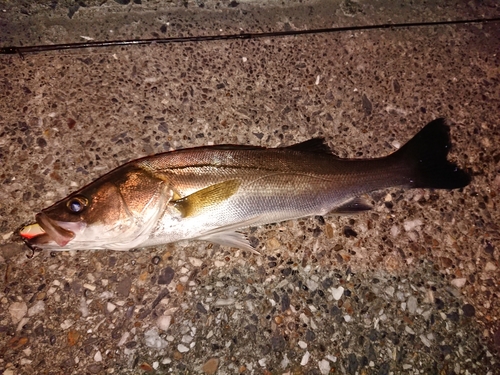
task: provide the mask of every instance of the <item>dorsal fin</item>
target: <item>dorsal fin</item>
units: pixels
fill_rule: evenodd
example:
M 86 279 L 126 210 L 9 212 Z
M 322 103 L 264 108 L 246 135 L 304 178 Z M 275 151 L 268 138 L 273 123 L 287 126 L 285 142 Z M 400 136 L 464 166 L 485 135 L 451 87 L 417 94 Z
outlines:
M 302 142 L 286 147 L 287 148 L 293 150 L 312 153 L 321 153 L 332 154 L 332 151 L 326 143 L 324 138 L 319 137 L 317 138 L 313 138 L 306 141 Z

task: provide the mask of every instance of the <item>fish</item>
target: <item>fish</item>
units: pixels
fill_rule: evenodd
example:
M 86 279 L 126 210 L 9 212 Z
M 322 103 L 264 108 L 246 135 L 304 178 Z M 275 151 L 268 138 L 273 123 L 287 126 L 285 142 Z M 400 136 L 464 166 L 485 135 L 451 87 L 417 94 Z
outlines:
M 451 148 L 450 127 L 445 119 L 439 118 L 427 124 L 410 140 L 396 151 L 384 157 L 364 159 L 340 158 L 333 153 L 322 138 L 315 138 L 286 147 L 270 148 L 246 145 L 215 145 L 176 150 L 145 157 L 125 163 L 37 214 L 34 222 L 23 227 L 18 233 L 31 249 L 56 251 L 71 250 L 126 250 L 156 246 L 187 240 L 201 240 L 232 247 L 254 250 L 242 229 L 315 215 L 350 214 L 368 210 L 373 208 L 364 196 L 375 191 L 392 187 L 442 189 L 456 189 L 466 187 L 471 181 L 470 174 L 446 158 Z

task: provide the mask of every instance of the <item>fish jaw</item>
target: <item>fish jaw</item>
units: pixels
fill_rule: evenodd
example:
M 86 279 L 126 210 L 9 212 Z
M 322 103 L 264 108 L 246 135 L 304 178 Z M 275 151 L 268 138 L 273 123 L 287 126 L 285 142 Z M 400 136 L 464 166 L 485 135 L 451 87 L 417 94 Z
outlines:
M 25 226 L 19 233 L 28 245 L 45 248 L 49 247 L 51 248 L 58 247 L 62 250 L 75 238 L 76 234 L 83 232 L 86 225 L 82 222 L 67 222 L 57 221 L 50 218 L 42 212 L 36 215 L 36 223 Z

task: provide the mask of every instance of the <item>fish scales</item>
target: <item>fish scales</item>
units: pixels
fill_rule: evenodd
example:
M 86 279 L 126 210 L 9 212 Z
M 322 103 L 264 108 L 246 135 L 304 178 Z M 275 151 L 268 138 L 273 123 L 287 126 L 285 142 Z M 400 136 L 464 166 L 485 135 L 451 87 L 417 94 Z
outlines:
M 413 138 L 399 150 L 388 156 L 371 159 L 342 159 L 332 154 L 322 139 L 314 139 L 287 147 L 269 149 L 261 147 L 228 145 L 193 148 L 160 154 L 132 161 L 114 170 L 39 213 L 36 218 L 37 223 L 26 227 L 19 232 L 29 246 L 54 250 L 77 249 L 105 249 L 126 250 L 136 247 L 156 246 L 171 242 L 190 239 L 204 240 L 236 247 L 252 249 L 247 240 L 238 230 L 246 227 L 315 215 L 365 211 L 371 206 L 360 197 L 366 193 L 395 186 L 410 188 L 437 188 L 452 189 L 466 186 L 470 181 L 470 175 L 446 159 L 451 146 L 449 127 L 443 119 L 437 119 L 427 125 Z

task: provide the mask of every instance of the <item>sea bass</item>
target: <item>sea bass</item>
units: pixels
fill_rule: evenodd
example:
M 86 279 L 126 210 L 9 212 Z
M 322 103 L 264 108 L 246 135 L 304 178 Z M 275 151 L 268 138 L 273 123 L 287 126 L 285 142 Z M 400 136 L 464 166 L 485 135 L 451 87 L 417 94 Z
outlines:
M 385 157 L 369 159 L 343 159 L 334 155 L 320 137 L 286 147 L 276 148 L 230 145 L 207 146 L 168 152 L 131 161 L 117 168 L 37 214 L 35 223 L 21 229 L 20 234 L 32 249 L 66 250 L 87 249 L 126 250 L 160 245 L 183 240 L 203 240 L 239 248 L 252 249 L 244 234 L 237 231 L 242 228 L 310 216 L 332 213 L 351 213 L 371 209 L 370 205 L 361 198 L 363 194 L 390 187 L 452 189 L 464 187 L 470 183 L 470 175 L 446 158 L 451 146 L 448 126 L 443 118 L 431 122 L 399 150 Z

